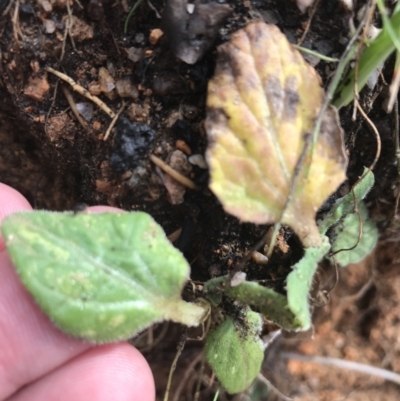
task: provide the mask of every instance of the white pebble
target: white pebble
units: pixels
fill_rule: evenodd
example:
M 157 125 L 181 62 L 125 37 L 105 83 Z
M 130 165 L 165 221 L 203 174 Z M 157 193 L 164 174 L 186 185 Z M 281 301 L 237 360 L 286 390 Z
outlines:
M 203 155 L 199 154 L 197 154 L 190 156 L 188 159 L 190 163 L 199 167 L 203 169 L 207 169 L 208 167 Z

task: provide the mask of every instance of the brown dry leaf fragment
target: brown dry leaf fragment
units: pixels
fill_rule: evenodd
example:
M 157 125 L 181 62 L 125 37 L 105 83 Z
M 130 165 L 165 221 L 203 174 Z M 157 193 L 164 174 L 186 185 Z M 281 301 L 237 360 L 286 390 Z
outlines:
M 281 222 L 291 226 L 299 236 L 305 246 L 320 246 L 321 240 L 315 221 L 315 213 L 325 200 L 344 181 L 347 161 L 343 146 L 342 132 L 334 109 L 329 109 L 325 115 L 320 134 L 312 158 L 309 154 L 298 174 L 292 197 L 281 219 L 295 173 L 295 168 L 302 153 L 307 139 L 310 135 L 324 97 L 318 74 L 289 43 L 277 27 L 257 21 L 234 33 L 230 41 L 219 47 L 216 71 L 208 89 L 206 128 L 209 142 L 207 157 L 211 171 L 211 188 L 223 204 L 226 211 L 244 221 L 259 224 Z

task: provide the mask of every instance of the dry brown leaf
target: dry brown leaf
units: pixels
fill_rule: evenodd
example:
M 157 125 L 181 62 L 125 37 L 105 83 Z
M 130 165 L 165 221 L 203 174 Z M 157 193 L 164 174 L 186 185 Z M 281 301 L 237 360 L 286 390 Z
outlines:
M 256 20 L 233 34 L 230 41 L 219 47 L 216 71 L 208 89 L 206 126 L 209 142 L 207 156 L 211 171 L 211 188 L 223 204 L 225 210 L 243 221 L 259 224 L 281 222 L 290 225 L 299 236 L 305 246 L 319 246 L 322 241 L 315 222 L 315 213 L 325 200 L 344 181 L 347 159 L 343 146 L 342 132 L 337 117 L 336 111 L 332 108 L 325 114 L 319 136 L 313 154 L 309 153 L 298 173 L 292 199 L 285 208 L 298 161 L 310 136 L 324 97 L 318 74 L 289 43 L 277 27 Z

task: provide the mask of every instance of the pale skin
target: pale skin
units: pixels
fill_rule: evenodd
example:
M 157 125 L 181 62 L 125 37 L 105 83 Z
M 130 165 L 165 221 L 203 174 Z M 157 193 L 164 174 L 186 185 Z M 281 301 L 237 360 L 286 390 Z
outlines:
M 2 239 L 0 239 L 0 401 L 88 401 L 154 401 L 155 397 L 154 383 L 151 371 L 143 356 L 132 346 L 124 342 L 120 343 L 97 346 L 69 337 L 56 328 L 37 306 L 21 284 L 9 258 Z M 13 212 L 32 209 L 29 203 L 20 193 L 0 182 L 0 221 L 7 215 Z M 119 210 L 111 207 L 101 206 L 89 208 L 95 212 Z

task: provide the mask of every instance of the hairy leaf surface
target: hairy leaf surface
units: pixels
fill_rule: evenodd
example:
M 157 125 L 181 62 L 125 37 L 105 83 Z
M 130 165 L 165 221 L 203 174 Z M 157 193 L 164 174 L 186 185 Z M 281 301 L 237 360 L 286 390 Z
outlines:
M 288 42 L 286 38 L 276 27 L 256 20 L 233 34 L 230 41 L 219 47 L 216 72 L 208 87 L 206 127 L 209 143 L 207 157 L 211 171 L 211 189 L 221 201 L 226 211 L 244 221 L 260 224 L 280 221 L 292 227 L 306 246 L 320 246 L 321 240 L 315 221 L 315 213 L 329 195 L 334 192 L 345 178 L 347 160 L 343 147 L 342 133 L 335 110 L 329 108 L 324 117 L 320 133 L 313 154 L 304 155 L 304 163 L 298 174 L 292 197 L 286 209 L 285 207 L 296 171 L 296 167 L 311 133 L 324 96 L 317 73 Z
M 208 334 L 205 345 L 205 353 L 208 363 L 210 364 L 221 383 L 226 389 L 231 394 L 240 392 L 246 390 L 252 383 L 260 371 L 264 355 L 263 348 L 263 344 L 259 336 L 262 326 L 262 319 L 260 315 L 254 312 L 248 311 L 240 321 L 227 316 L 224 321 Z
M 66 333 L 95 342 L 115 341 L 129 338 L 154 322 L 168 319 L 188 325 L 198 325 L 205 312 L 204 307 L 182 301 L 180 295 L 183 286 L 189 275 L 189 266 L 182 254 L 171 245 L 160 226 L 147 214 L 142 212 L 123 213 L 81 214 L 41 212 L 14 213 L 4 220 L 1 227 L 11 258 L 17 269 L 22 281 L 51 320 Z
M 227 275 L 209 280 L 204 284 L 205 295 L 214 305 L 218 305 L 222 300 L 223 293 L 227 296 L 244 304 L 249 305 L 271 321 L 288 331 L 302 329 L 295 316 L 288 306 L 288 302 L 286 296 L 275 292 L 273 289 L 265 287 L 255 282 L 245 281 L 239 285 L 234 287 L 227 286 Z
M 318 266 L 318 262 L 327 254 L 331 246 L 327 237 L 323 236 L 323 242 L 321 246 L 317 248 L 306 248 L 303 258 L 293 266 L 293 271 L 287 276 L 287 295 L 289 307 L 296 317 L 296 321 L 303 331 L 311 328 L 311 317 L 310 308 L 308 300 L 313 278 Z

